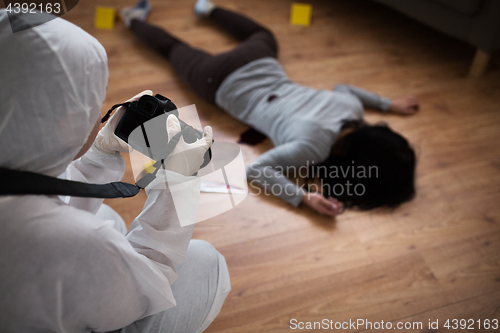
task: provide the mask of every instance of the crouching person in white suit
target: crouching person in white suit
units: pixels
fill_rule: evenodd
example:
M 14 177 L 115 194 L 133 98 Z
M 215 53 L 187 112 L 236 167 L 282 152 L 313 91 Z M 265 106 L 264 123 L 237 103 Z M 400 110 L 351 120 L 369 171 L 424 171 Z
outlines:
M 168 185 L 160 188 L 152 184 L 146 188 L 147 201 L 128 232 L 120 216 L 99 199 L 60 197 L 53 195 L 0 195 L 0 219 L 2 227 L 0 234 L 0 332 L 161 332 L 203 332 L 217 315 L 230 289 L 229 275 L 224 257 L 205 241 L 191 239 L 194 222 L 183 228 L 179 220 L 180 212 L 176 212 Z M 98 184 L 118 181 L 123 177 L 125 164 L 119 152 L 129 150 L 128 146 L 114 135 L 114 128 L 123 110 L 119 110 L 98 134 L 100 113 L 105 96 L 108 74 L 106 53 L 98 41 L 76 26 L 60 18 L 20 32 L 12 33 L 5 10 L 0 10 L 0 98 L 2 105 L 0 116 L 0 168 L 32 172 L 48 176 Z M 203 138 L 190 145 L 180 142 L 175 149 L 179 153 L 165 163 L 156 180 L 170 185 L 188 181 L 201 165 L 204 154 L 212 142 L 212 129 L 206 126 Z M 169 138 L 180 130 L 178 119 L 171 115 L 166 122 Z M 198 193 L 192 187 L 185 206 L 197 207 Z M 180 150 L 190 148 L 187 156 Z M 24 16 L 19 16 L 14 20 L 22 21 Z

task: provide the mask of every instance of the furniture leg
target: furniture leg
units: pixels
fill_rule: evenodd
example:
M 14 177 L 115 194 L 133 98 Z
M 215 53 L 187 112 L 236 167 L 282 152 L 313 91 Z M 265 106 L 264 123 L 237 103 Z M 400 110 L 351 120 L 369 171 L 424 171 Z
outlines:
M 478 77 L 482 76 L 485 72 L 490 60 L 491 56 L 491 54 L 484 51 L 478 48 L 476 52 L 470 68 L 469 75 L 473 77 Z

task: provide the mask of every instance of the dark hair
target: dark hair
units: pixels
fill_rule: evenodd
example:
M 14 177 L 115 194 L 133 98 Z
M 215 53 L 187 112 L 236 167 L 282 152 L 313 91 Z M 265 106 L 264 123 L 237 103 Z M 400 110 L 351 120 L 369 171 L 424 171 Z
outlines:
M 415 194 L 414 179 L 416 158 L 413 150 L 406 139 L 383 124 L 364 125 L 347 134 L 336 143 L 329 158 L 322 164 L 314 167 L 313 174 L 320 180 L 324 195 L 335 197 L 348 208 L 354 207 L 365 210 L 384 206 L 394 207 L 413 198 Z M 348 184 L 352 185 L 350 193 Z

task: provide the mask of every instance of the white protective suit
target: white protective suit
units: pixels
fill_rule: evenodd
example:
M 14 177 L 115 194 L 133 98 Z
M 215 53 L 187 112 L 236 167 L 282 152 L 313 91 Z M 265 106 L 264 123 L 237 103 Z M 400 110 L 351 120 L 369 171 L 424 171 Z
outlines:
M 134 221 L 127 235 L 119 232 L 124 223 L 120 218 L 105 220 L 98 216 L 113 216 L 113 211 L 102 205 L 102 199 L 72 198 L 63 202 L 56 196 L 0 196 L 0 332 L 81 332 L 117 330 L 141 319 L 174 307 L 176 303 L 171 285 L 177 278 L 176 270 L 186 256 L 193 226 L 180 227 L 169 190 L 146 189 L 148 197 L 141 213 Z M 124 162 L 119 153 L 109 155 L 92 148 L 78 160 L 71 162 L 84 143 L 98 118 L 105 95 L 108 76 L 106 52 L 98 41 L 76 26 L 59 18 L 34 28 L 12 34 L 5 10 L 0 10 L 0 167 L 34 172 L 46 175 L 93 183 L 120 181 L 124 172 Z M 201 325 L 192 330 L 201 332 L 216 316 L 229 289 L 229 278 L 223 257 L 219 253 L 216 259 L 217 295 L 207 302 Z M 181 181 L 183 176 L 171 172 L 169 182 L 178 177 Z M 205 253 L 211 250 L 204 244 Z

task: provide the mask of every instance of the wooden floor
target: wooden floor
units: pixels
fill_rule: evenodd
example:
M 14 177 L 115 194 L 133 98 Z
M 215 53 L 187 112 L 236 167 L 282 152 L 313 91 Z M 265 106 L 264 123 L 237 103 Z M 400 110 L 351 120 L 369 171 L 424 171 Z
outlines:
M 365 212 L 348 211 L 334 220 L 317 215 L 305 207 L 293 208 L 275 198 L 250 195 L 236 208 L 196 226 L 193 237 L 208 240 L 226 257 L 232 279 L 232 290 L 219 316 L 206 332 L 290 332 L 290 319 L 303 322 L 327 319 L 340 322 L 363 319 L 373 322 L 423 322 L 423 330 L 402 330 L 429 332 L 427 322 L 439 319 L 440 332 L 462 331 L 442 328 L 447 319 L 500 319 L 500 60 L 496 53 L 486 75 L 478 79 L 466 77 L 475 48 L 408 19 L 387 8 L 368 1 L 313 0 L 313 19 L 311 27 L 304 29 L 288 25 L 290 1 L 280 0 L 217 0 L 217 4 L 240 11 L 271 28 L 280 43 L 280 59 L 289 75 L 296 82 L 318 88 L 329 89 L 338 83 L 354 84 L 391 98 L 414 93 L 421 101 L 421 111 L 411 118 L 367 112 L 368 122 L 384 121 L 409 139 L 418 154 L 416 199 L 394 210 Z M 235 142 L 246 127 L 195 96 L 175 75 L 167 61 L 143 47 L 119 21 L 114 31 L 99 31 L 92 27 L 95 4 L 123 7 L 124 1 L 89 0 L 81 2 L 66 18 L 77 24 L 97 38 L 108 51 L 110 74 L 108 92 L 103 111 L 147 88 L 170 97 L 180 107 L 195 103 L 204 123 L 214 127 L 216 141 Z M 169 30 L 181 38 L 210 52 L 227 51 L 236 44 L 227 34 L 192 15 L 192 1 L 152 0 L 154 9 L 149 21 Z M 106 201 L 130 223 L 140 211 L 144 201 L 143 197 Z M 256 147 L 241 146 L 247 164 L 272 145 L 267 142 Z M 338 331 L 353 332 L 371 331 L 362 326 Z M 133 181 L 130 170 L 124 179 Z

